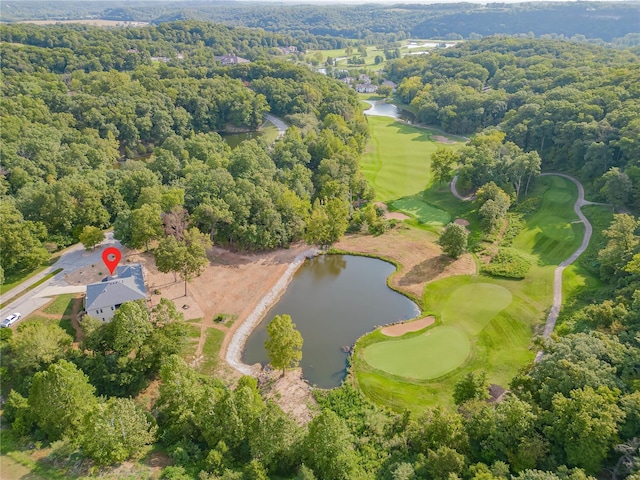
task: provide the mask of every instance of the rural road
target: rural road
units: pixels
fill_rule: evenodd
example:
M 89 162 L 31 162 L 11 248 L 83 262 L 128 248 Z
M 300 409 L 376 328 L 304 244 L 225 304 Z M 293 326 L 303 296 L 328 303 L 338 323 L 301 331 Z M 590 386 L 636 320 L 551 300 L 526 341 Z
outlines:
M 24 318 L 50 301 L 45 295 L 51 296 L 66 293 L 84 291 L 84 286 L 69 286 L 65 280 L 66 275 L 80 268 L 94 264 L 102 263 L 102 253 L 104 247 L 113 246 L 122 250 L 122 245 L 113 238 L 113 232 L 106 232 L 105 240 L 92 251 L 87 252 L 82 244 L 78 244 L 66 249 L 57 262 L 14 288 L 0 294 L 0 302 L 4 303 L 55 270 L 62 268 L 63 270 L 40 285 L 3 307 L 0 311 L 0 320 L 15 312 L 20 312 Z
M 558 173 L 541 173 L 540 176 L 558 176 L 567 179 L 575 184 L 578 189 L 578 198 L 573 209 L 585 227 L 585 233 L 581 244 L 577 250 L 568 258 L 561 263 L 554 271 L 553 298 L 553 302 L 546 321 L 542 337 L 547 338 L 553 332 L 562 304 L 562 278 L 563 270 L 574 262 L 586 249 L 590 241 L 592 234 L 592 226 L 581 210 L 582 206 L 587 205 L 598 204 L 584 199 L 584 189 L 581 183 L 573 177 L 566 174 Z M 451 181 L 451 192 L 457 198 L 463 201 L 471 200 L 474 197 L 462 197 L 457 191 L 456 187 L 457 175 Z M 536 356 L 536 362 L 538 362 L 542 356 L 541 350 Z

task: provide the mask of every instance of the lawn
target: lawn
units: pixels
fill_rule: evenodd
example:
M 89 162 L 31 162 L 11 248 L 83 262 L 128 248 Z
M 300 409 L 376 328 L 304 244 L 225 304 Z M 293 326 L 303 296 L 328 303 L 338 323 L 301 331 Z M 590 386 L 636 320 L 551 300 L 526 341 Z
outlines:
M 539 208 L 526 218 L 525 228 L 514 238 L 513 247 L 537 260 L 523 280 L 509 280 L 482 275 L 449 277 L 426 285 L 422 301 L 423 311 L 434 314 L 437 320 L 432 332 L 445 327 L 454 327 L 463 332 L 470 346 L 470 354 L 460 363 L 458 348 L 442 349 L 441 344 L 436 347 L 440 353 L 433 355 L 441 363 L 449 366 L 440 370 L 440 377 L 431 376 L 437 369 L 423 365 L 419 371 L 407 359 L 391 361 L 388 352 L 394 351 L 398 354 L 414 350 L 422 343 L 409 333 L 400 339 L 391 340 L 376 331 L 360 339 L 353 358 L 355 378 L 359 386 L 371 399 L 397 410 L 405 409 L 419 410 L 429 405 L 452 405 L 452 393 L 454 384 L 469 371 L 486 370 L 490 382 L 506 387 L 517 371 L 533 359 L 535 353 L 531 344 L 534 328 L 544 322 L 553 297 L 553 273 L 557 265 L 571 255 L 580 244 L 584 230 L 583 224 L 570 223 L 577 218 L 572 208 L 578 195 L 575 185 L 560 177 L 540 177 L 530 195 L 542 199 Z M 566 298 L 595 285 L 593 277 L 581 266 L 566 269 L 567 286 L 564 290 Z M 420 351 L 416 363 L 424 362 L 429 355 Z M 466 342 L 462 339 L 460 349 L 466 348 Z M 377 345 L 393 344 L 389 348 Z
M 44 312 L 48 314 L 66 316 L 70 316 L 72 313 L 75 300 L 75 294 L 65 294 L 57 297 L 52 303 L 45 307 Z

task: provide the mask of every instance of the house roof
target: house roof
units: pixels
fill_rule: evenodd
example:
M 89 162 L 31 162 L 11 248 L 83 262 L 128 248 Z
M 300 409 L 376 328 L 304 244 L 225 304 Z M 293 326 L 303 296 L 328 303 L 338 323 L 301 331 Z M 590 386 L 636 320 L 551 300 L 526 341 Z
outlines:
M 116 271 L 116 276 L 111 277 L 106 281 L 87 285 L 86 298 L 86 310 L 108 307 L 118 305 L 128 301 L 137 300 L 146 298 L 146 291 L 141 264 L 131 264 L 133 265 L 119 266 Z

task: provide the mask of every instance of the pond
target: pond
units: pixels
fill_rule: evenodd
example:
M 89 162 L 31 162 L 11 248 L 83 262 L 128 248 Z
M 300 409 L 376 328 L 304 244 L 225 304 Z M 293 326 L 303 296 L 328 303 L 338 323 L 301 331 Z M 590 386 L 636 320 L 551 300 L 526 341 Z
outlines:
M 352 346 L 360 336 L 380 325 L 416 317 L 420 312 L 416 304 L 406 297 L 390 289 L 385 282 L 395 270 L 395 266 L 382 260 L 348 255 L 321 255 L 305 262 L 296 273 L 286 291 L 248 338 L 243 354 L 242 361 L 247 364 L 261 363 L 265 365 L 268 361 L 264 347 L 266 336 L 266 326 L 276 315 L 289 314 L 304 338 L 302 362 L 303 375 L 310 383 L 323 388 L 338 387 L 346 373 L 347 354 L 344 350 Z
M 399 109 L 395 104 L 388 103 L 384 100 L 367 100 L 365 101 L 373 106 L 369 109 L 365 110 L 364 115 L 389 117 L 408 121 L 410 123 L 414 122 L 415 117 L 411 112 Z
M 262 138 L 268 143 L 275 141 L 278 135 L 278 128 L 270 122 L 268 120 L 259 130 L 239 133 L 227 133 L 221 132 L 220 135 L 231 148 L 236 148 L 241 143 L 246 140 Z

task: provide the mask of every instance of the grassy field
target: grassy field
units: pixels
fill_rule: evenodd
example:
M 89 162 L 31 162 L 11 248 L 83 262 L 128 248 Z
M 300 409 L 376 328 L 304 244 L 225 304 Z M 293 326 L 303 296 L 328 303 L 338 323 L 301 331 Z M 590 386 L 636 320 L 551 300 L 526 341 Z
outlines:
M 440 190 L 440 186 L 432 187 L 432 178 L 430 170 L 430 155 L 440 147 L 457 148 L 458 145 L 441 144 L 434 141 L 432 137 L 434 132 L 426 129 L 413 127 L 386 117 L 368 117 L 371 133 L 371 139 L 361 165 L 364 174 L 376 191 L 376 200 L 387 203 L 391 210 L 397 210 L 412 216 L 420 224 L 440 227 L 450 222 L 452 218 L 449 212 L 433 202 L 425 192 Z M 441 196 L 454 198 L 444 185 L 442 191 L 436 192 Z
M 523 280 L 508 280 L 481 275 L 449 277 L 427 285 L 422 300 L 423 311 L 434 314 L 438 322 L 428 331 L 446 327 L 455 327 L 464 333 L 470 344 L 470 352 L 460 369 L 446 354 L 440 355 L 437 362 L 449 364 L 449 371 L 443 370 L 438 378 L 429 377 L 431 367 L 421 367 L 421 373 L 416 374 L 416 367 L 408 368 L 403 376 L 392 360 L 385 361 L 386 349 L 376 346 L 392 343 L 398 355 L 409 350 L 401 346 L 406 342 L 411 349 L 416 346 L 415 334 L 391 340 L 377 331 L 360 339 L 353 358 L 355 377 L 359 386 L 373 400 L 399 410 L 405 408 L 419 410 L 429 405 L 452 405 L 452 392 L 454 384 L 469 371 L 485 370 L 491 383 L 506 386 L 520 368 L 532 360 L 535 352 L 530 346 L 534 331 L 545 319 L 553 297 L 553 273 L 556 265 L 569 256 L 580 244 L 584 231 L 583 224 L 572 223 L 577 218 L 572 209 L 578 194 L 575 185 L 559 177 L 541 177 L 531 195 L 541 198 L 540 208 L 527 218 L 525 227 L 514 240 L 513 246 L 525 254 L 531 255 L 537 260 Z M 582 289 L 591 287 L 595 279 L 583 268 L 576 267 L 567 269 L 567 286 L 564 291 L 568 298 Z M 458 352 L 452 348 L 451 357 L 458 359 Z M 424 362 L 422 353 L 419 362 Z

